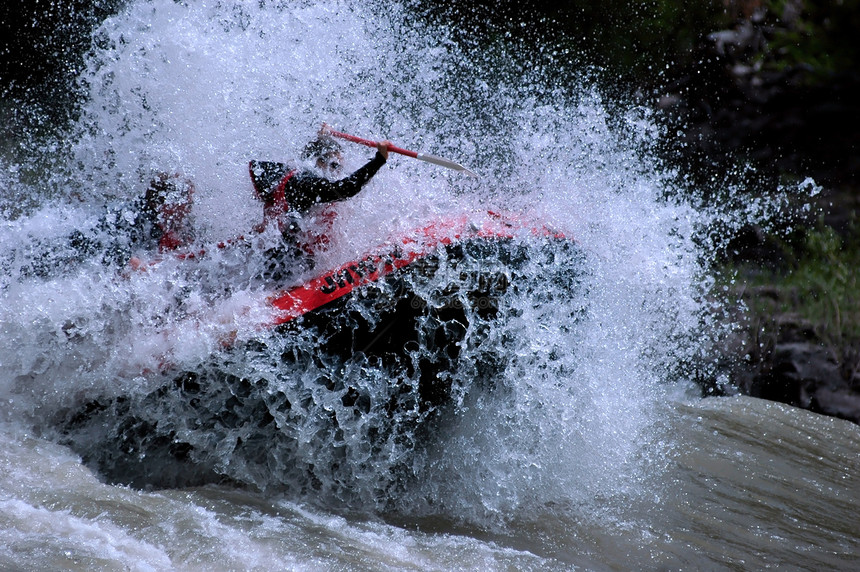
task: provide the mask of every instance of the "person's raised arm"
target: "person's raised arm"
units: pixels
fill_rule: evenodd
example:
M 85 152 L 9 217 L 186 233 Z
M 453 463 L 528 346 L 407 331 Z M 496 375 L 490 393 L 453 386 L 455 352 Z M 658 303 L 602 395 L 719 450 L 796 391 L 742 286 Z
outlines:
M 388 150 L 390 142 L 386 140 L 377 143 L 377 153 L 370 161 L 347 177 L 336 181 L 331 181 L 322 177 L 314 176 L 308 176 L 298 177 L 287 186 L 287 200 L 291 208 L 303 213 L 315 204 L 339 201 L 355 196 L 362 188 L 378 171 L 387 162 Z

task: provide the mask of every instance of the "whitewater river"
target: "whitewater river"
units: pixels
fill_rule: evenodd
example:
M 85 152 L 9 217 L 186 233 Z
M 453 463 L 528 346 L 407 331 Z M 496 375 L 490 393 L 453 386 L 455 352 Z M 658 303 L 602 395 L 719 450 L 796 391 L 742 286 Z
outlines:
M 500 41 L 475 52 L 456 42 L 446 26 L 423 24 L 398 3 L 341 1 L 177 3 L 171 0 L 137 0 L 99 26 L 80 78 L 80 115 L 62 134 L 26 136 L 0 162 L 0 570 L 855 570 L 860 568 L 860 426 L 782 405 L 743 397 L 701 398 L 692 380 L 708 375 L 730 384 L 714 366 L 713 351 L 734 326 L 720 319 L 721 294 L 708 270 L 733 230 L 750 221 L 766 223 L 779 204 L 746 202 L 739 190 L 717 180 L 710 189 L 680 188 L 683 178 L 653 157 L 663 134 L 646 109 L 607 102 L 584 76 L 562 90 L 552 79 L 576 73 L 565 52 L 534 52 Z M 435 416 L 385 409 L 397 380 L 359 356 L 338 364 L 317 352 L 317 339 L 301 330 L 279 338 L 259 329 L 269 285 L 254 281 L 266 246 L 186 262 L 169 259 L 143 272 L 106 268 L 99 253 L 70 264 L 68 238 L 75 230 L 111 234 L 97 223 L 107 208 L 134 199 L 157 171 L 182 172 L 196 182 L 195 223 L 202 245 L 244 233 L 263 216 L 248 179 L 249 159 L 293 161 L 323 122 L 353 133 L 448 157 L 480 173 L 479 179 L 393 155 L 359 196 L 339 204 L 329 246 L 318 254 L 318 265 L 339 265 L 396 234 L 456 215 L 486 217 L 487 209 L 521 212 L 576 240 L 578 250 L 547 253 L 529 237 L 518 238 L 524 257 L 516 282 L 498 301 L 497 320 L 463 333 L 451 400 Z M 343 157 L 349 170 L 371 158 L 368 148 L 347 146 Z M 417 363 L 435 358 L 434 345 L 426 340 L 409 347 Z M 724 193 L 726 208 L 705 207 L 697 195 Z M 346 401 L 347 384 L 365 398 L 362 414 Z M 286 354 L 312 357 L 285 364 Z M 194 374 L 175 383 L 177 370 Z
M 564 501 L 568 491 L 559 491 L 558 502 L 504 515 L 506 522 L 489 527 L 456 521 L 457 515 L 433 518 L 366 516 L 312 508 L 293 502 L 222 487 L 146 492 L 102 484 L 69 450 L 6 427 L 2 436 L 2 568 L 12 570 L 278 570 L 503 570 L 748 569 L 855 570 L 858 547 L 858 429 L 848 423 L 753 399 L 732 398 L 673 404 L 665 410 L 675 451 L 658 479 L 642 478 L 632 489 L 575 503 Z

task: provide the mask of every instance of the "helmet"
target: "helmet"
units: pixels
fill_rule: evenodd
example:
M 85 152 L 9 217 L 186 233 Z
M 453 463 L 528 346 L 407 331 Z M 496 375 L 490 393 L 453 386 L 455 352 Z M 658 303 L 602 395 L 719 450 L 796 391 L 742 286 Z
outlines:
M 302 158 L 306 160 L 313 158 L 324 158 L 328 155 L 342 152 L 342 147 L 331 135 L 321 134 L 317 138 L 306 145 L 302 153 Z

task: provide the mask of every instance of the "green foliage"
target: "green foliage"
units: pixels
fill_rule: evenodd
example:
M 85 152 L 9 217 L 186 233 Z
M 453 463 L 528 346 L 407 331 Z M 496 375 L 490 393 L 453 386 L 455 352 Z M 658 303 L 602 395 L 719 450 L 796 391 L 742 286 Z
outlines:
M 765 67 L 779 70 L 794 69 L 806 69 L 809 81 L 818 82 L 835 73 L 844 73 L 853 71 L 860 55 L 860 42 L 856 36 L 860 26 L 860 0 L 768 0 L 763 3 L 767 14 L 766 24 L 769 31 L 766 51 L 757 56 Z
M 846 245 L 832 229 L 827 229 L 810 233 L 807 238 L 806 255 L 795 272 L 788 278 L 800 299 L 803 310 L 813 322 L 824 328 L 828 338 L 840 343 L 860 341 L 860 303 L 858 277 L 860 266 L 860 249 L 855 245 Z
M 747 287 L 750 292 L 767 294 L 748 296 L 747 303 L 754 318 L 772 320 L 776 315 L 791 316 L 798 322 L 809 324 L 819 339 L 828 344 L 838 347 L 860 343 L 860 259 L 860 241 L 857 232 L 852 233 L 849 238 L 841 238 L 830 226 L 808 231 L 793 268 L 788 273 L 768 272 L 747 273 Z M 744 269 L 739 269 L 737 273 L 744 275 Z

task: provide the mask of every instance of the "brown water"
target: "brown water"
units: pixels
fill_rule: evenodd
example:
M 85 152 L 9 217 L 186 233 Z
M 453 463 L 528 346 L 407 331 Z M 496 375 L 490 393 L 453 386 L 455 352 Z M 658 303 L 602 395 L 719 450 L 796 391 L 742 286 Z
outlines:
M 856 425 L 777 404 L 746 398 L 721 398 L 674 405 L 668 409 L 674 452 L 658 483 L 643 482 L 641 491 L 577 505 L 547 506 L 542 513 L 512 515 L 506 526 L 483 527 L 430 519 L 371 519 L 322 511 L 246 492 L 222 488 L 145 492 L 103 485 L 65 449 L 6 427 L 0 457 L 0 568 L 7 570 L 455 570 L 759 570 L 856 570 L 860 561 L 860 479 L 860 429 Z

